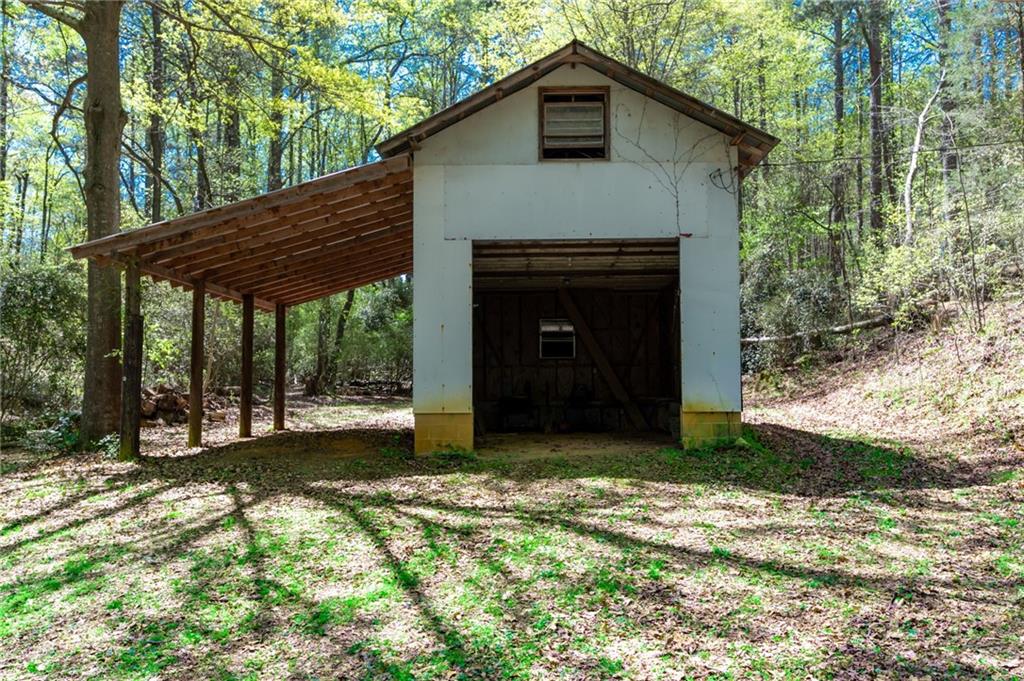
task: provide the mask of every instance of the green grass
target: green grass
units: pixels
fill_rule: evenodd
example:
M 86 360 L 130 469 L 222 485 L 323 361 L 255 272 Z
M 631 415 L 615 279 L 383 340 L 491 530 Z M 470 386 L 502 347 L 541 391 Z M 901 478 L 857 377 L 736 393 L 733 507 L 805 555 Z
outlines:
M 1009 484 L 971 493 L 968 504 L 954 501 L 963 490 L 930 490 L 927 503 L 903 479 L 913 469 L 911 452 L 893 443 L 838 438 L 825 442 L 841 455 L 842 470 L 823 470 L 804 450 L 770 447 L 750 428 L 738 444 L 695 451 L 668 449 L 529 460 L 456 450 L 415 458 L 399 447 L 369 447 L 366 457 L 340 458 L 312 471 L 267 464 L 256 467 L 214 459 L 135 468 L 130 479 L 113 481 L 110 463 L 96 458 L 85 471 L 51 472 L 25 489 L 51 490 L 29 497 L 8 480 L 0 552 L 7 573 L 0 582 L 0 664 L 13 659 L 29 678 L 67 678 L 86 670 L 101 679 L 199 678 L 508 679 L 589 678 L 822 678 L 878 672 L 913 673 L 913 657 L 953 664 L 983 646 L 996 661 L 981 671 L 997 679 L 1016 648 L 1014 603 L 997 595 L 1024 575 L 1019 507 L 1007 495 Z M 979 535 L 996 544 L 990 553 L 965 550 Z M 959 607 L 924 596 L 931 582 Z

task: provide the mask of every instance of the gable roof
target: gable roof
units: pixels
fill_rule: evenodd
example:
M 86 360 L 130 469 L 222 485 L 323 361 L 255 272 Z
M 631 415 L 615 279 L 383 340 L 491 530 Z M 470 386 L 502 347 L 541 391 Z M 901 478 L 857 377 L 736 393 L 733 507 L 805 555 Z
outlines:
M 650 77 L 597 51 L 578 41 L 574 40 L 558 50 L 378 144 L 376 148 L 381 157 L 386 158 L 415 149 L 418 143 L 509 95 L 525 88 L 554 70 L 566 64 L 583 64 L 629 88 L 729 136 L 733 145 L 738 147 L 739 171 L 744 176 L 781 140 L 725 112 Z

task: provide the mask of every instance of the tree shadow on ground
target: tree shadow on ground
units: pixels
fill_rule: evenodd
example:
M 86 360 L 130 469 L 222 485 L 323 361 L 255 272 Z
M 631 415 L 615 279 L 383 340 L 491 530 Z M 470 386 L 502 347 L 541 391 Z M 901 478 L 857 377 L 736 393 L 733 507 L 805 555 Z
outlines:
M 430 593 L 408 566 L 408 556 L 395 546 L 392 524 L 383 520 L 405 519 L 451 533 L 460 548 L 481 562 L 488 560 L 485 548 L 470 531 L 438 521 L 432 514 L 457 518 L 471 514 L 501 526 L 511 523 L 563 530 L 582 541 L 595 540 L 624 554 L 659 557 L 680 570 L 695 571 L 722 566 L 759 580 L 783 580 L 795 588 L 835 590 L 880 595 L 883 602 L 928 597 L 929 592 L 960 587 L 945 577 L 921 579 L 866 574 L 833 566 L 810 566 L 798 559 L 766 558 L 741 548 L 724 552 L 699 545 L 681 545 L 670 536 L 644 535 L 628 525 L 616 526 L 601 511 L 628 507 L 626 493 L 611 491 L 585 505 L 551 505 L 562 502 L 539 492 L 535 497 L 516 493 L 529 491 L 533 482 L 614 478 L 642 483 L 720 484 L 790 495 L 833 496 L 847 493 L 958 487 L 978 482 L 968 472 L 944 467 L 894 443 L 828 437 L 769 423 L 747 428 L 742 444 L 686 452 L 662 442 L 637 450 L 635 442 L 621 449 L 613 438 L 602 452 L 575 454 L 562 448 L 545 456 L 522 456 L 513 451 L 451 452 L 414 457 L 409 431 L 347 430 L 286 433 L 210 449 L 182 458 L 150 456 L 116 483 L 144 483 L 150 486 L 114 504 L 5 546 L 1 555 L 154 501 L 159 494 L 181 483 L 214 483 L 229 498 L 225 508 L 158 539 L 147 553 L 162 562 L 188 555 L 209 534 L 219 531 L 230 520 L 244 549 L 237 559 L 249 575 L 243 589 L 254 613 L 246 626 L 274 636 L 303 625 L 286 625 L 270 617 L 278 599 L 312 622 L 324 606 L 314 598 L 303 598 L 276 581 L 260 547 L 259 530 L 247 509 L 283 495 L 301 497 L 342 513 L 373 548 L 379 565 L 398 583 L 425 628 L 431 632 L 439 654 L 452 667 L 480 674 L 471 678 L 497 678 L 514 664 L 501 650 L 473 638 L 459 622 L 431 600 Z M 887 671 L 928 676 L 981 676 L 981 671 L 941 656 L 931 660 L 903 660 L 880 643 L 836 650 L 826 663 L 828 675 L 851 678 Z M 124 658 L 132 672 L 136 663 L 158 668 L 187 663 L 169 638 L 195 622 L 164 612 L 152 620 L 139 620 L 127 634 L 124 650 L 136 656 L 135 639 L 157 642 L 138 650 L 137 657 Z M 450 474 L 474 476 L 463 484 L 495 485 L 491 501 L 438 499 L 430 487 L 404 489 L 401 484 L 372 493 L 353 483 Z M 42 596 L 73 584 L 83 570 L 66 568 L 36 581 L 7 586 Z M 670 590 L 654 590 L 632 596 L 662 618 L 683 596 Z M 184 585 L 185 597 L 205 597 L 215 586 L 216 569 L 193 569 Z M 996 603 L 1017 582 L 975 584 L 971 597 L 977 603 Z M 34 524 L 85 500 L 82 494 L 23 518 L 15 524 Z M 516 601 L 511 625 L 533 638 L 527 600 Z M 701 635 L 717 627 L 713 610 L 685 621 Z M 601 586 L 585 579 L 577 585 L 583 592 L 598 592 Z M 745 635 L 752 640 L 764 640 L 755 622 Z M 521 578 L 510 570 L 502 576 L 512 586 Z M 881 631 L 881 623 L 868 628 L 869 633 Z
M 825 497 L 892 490 L 947 489 L 992 483 L 991 471 L 978 472 L 965 463 L 931 457 L 904 444 L 852 436 L 840 437 L 798 430 L 779 424 L 745 425 L 743 437 L 733 444 L 683 451 L 667 438 L 639 440 L 610 434 L 588 435 L 586 452 L 573 451 L 574 440 L 557 435 L 550 436 L 551 447 L 543 453 L 517 450 L 514 441 L 499 448 L 482 447 L 478 452 L 445 451 L 413 456 L 411 430 L 344 429 L 281 433 L 209 448 L 195 455 L 180 457 L 145 457 L 145 463 L 172 477 L 193 477 L 194 469 L 210 467 L 258 484 L 261 471 L 286 469 L 295 478 L 305 480 L 378 480 L 454 472 L 476 474 L 519 483 L 549 479 L 617 478 L 645 482 L 689 484 L 725 484 L 776 493 Z M 1010 467 L 1024 465 L 1024 455 L 1005 463 Z

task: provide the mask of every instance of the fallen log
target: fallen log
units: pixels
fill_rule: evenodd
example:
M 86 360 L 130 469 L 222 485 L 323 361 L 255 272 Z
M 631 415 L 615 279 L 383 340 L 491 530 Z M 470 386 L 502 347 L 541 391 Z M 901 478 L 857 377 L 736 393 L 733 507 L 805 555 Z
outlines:
M 753 337 L 741 339 L 741 345 L 749 345 L 763 343 L 783 342 L 811 338 L 829 334 L 841 334 L 850 333 L 857 330 L 876 328 L 889 325 L 893 321 L 890 315 L 884 314 L 876 317 L 843 325 L 800 332 L 786 335 Z

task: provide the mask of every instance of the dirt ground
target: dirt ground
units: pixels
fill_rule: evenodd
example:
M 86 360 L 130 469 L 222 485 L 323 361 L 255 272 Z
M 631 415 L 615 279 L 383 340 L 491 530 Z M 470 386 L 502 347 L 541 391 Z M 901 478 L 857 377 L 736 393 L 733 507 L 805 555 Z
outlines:
M 936 339 L 917 338 L 888 363 L 892 353 L 860 356 L 815 374 L 793 373 L 747 385 L 745 437 L 734 446 L 686 452 L 657 437 L 491 435 L 475 451 L 412 456 L 409 403 L 401 399 L 291 400 L 289 432 L 233 443 L 234 420 L 208 427 L 206 449 L 188 451 L 182 427 L 145 431 L 146 460 L 125 465 L 96 454 L 17 462 L 0 478 L 0 679 L 347 679 L 1022 678 L 1024 671 L 1024 454 L 1021 423 L 1024 332 L 1013 314 L 993 335 L 955 352 Z M 270 414 L 259 412 L 256 431 L 267 432 Z

